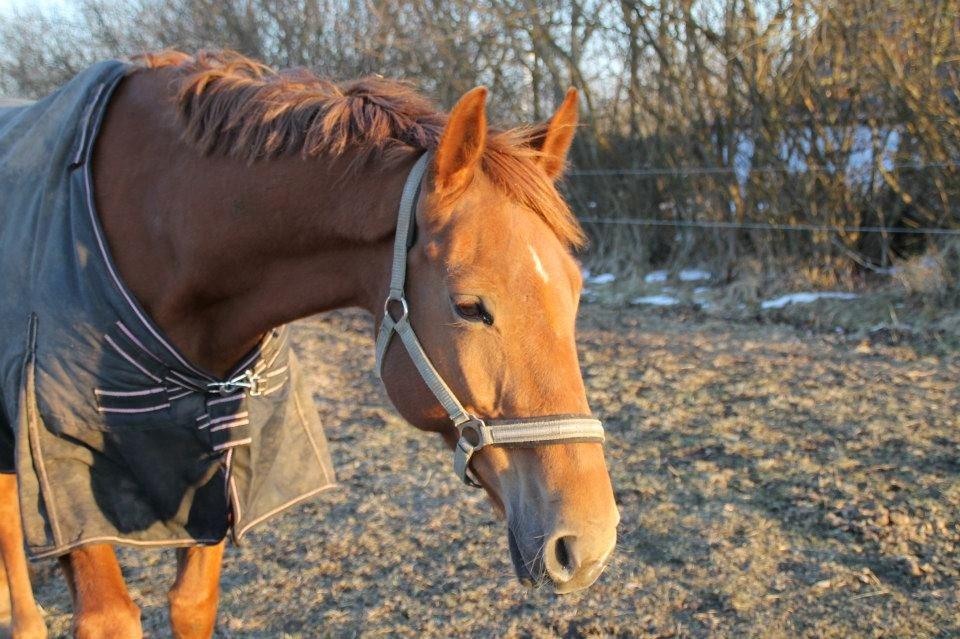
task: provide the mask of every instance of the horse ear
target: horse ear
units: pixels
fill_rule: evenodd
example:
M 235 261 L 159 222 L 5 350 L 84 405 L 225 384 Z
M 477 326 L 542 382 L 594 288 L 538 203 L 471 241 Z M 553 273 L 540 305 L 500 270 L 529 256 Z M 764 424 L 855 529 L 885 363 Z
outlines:
M 473 89 L 460 98 L 450 114 L 436 153 L 436 169 L 435 182 L 438 190 L 451 191 L 460 189 L 468 185 L 483 154 L 487 133 L 487 123 L 485 105 L 488 90 L 481 86 Z
M 551 179 L 558 179 L 566 166 L 566 157 L 575 134 L 578 120 L 578 91 L 571 86 L 567 91 L 564 101 L 550 120 L 543 135 L 533 141 L 533 146 L 537 148 L 542 154 L 539 159 L 540 165 Z

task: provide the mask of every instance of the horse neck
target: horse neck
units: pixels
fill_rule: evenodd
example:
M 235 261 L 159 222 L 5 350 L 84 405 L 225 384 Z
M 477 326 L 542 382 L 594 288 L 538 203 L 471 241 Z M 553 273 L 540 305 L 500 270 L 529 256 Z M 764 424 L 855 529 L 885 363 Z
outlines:
M 124 83 L 112 103 L 94 154 L 94 186 L 99 213 L 115 260 L 125 282 L 169 338 L 196 363 L 216 373 L 225 373 L 272 327 L 327 310 L 353 306 L 376 312 L 387 289 L 397 204 L 409 166 L 379 167 L 375 161 L 361 171 L 350 171 L 351 151 L 337 158 L 284 157 L 248 164 L 238 159 L 204 156 L 180 140 L 180 127 L 167 103 L 153 94 L 166 88 L 149 85 L 149 74 L 137 74 Z

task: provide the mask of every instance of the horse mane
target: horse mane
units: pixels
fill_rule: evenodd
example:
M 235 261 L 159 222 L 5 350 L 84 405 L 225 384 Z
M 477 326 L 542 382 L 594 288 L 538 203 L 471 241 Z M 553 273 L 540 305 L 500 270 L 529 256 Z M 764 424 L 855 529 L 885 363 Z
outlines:
M 173 68 L 179 75 L 177 105 L 186 138 L 204 153 L 241 158 L 249 162 L 296 153 L 306 158 L 322 155 L 341 156 L 349 149 L 355 158 L 353 166 L 360 167 L 373 158 L 390 163 L 400 163 L 411 154 L 437 148 L 447 117 L 407 83 L 375 76 L 339 83 L 320 78 L 302 67 L 279 71 L 233 51 L 201 51 L 192 56 L 175 50 L 140 55 L 134 60 L 141 68 Z M 585 237 L 581 227 L 552 182 L 538 165 L 539 152 L 537 142 L 546 134 L 546 124 L 504 130 L 490 129 L 481 166 L 483 172 L 502 191 L 540 216 L 566 246 L 582 247 Z

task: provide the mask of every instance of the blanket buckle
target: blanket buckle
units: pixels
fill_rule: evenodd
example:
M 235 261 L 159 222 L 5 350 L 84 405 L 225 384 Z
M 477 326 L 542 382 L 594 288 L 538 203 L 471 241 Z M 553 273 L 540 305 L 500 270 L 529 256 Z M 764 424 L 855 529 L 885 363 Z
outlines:
M 223 396 L 229 395 L 243 389 L 247 389 L 250 396 L 258 396 L 262 394 L 262 381 L 259 375 L 251 370 L 248 370 L 243 373 L 223 382 L 212 382 L 207 384 L 207 390 L 212 393 L 217 393 Z

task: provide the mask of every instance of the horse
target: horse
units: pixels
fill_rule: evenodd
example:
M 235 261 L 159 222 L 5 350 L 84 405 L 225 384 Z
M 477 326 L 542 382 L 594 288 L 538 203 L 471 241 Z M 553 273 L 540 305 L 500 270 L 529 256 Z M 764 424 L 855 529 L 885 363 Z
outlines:
M 583 232 L 557 189 L 577 125 L 577 92 L 571 88 L 549 122 L 511 129 L 491 128 L 486 117 L 487 88 L 470 89 L 446 115 L 406 83 L 373 77 L 338 84 L 301 69 L 278 71 L 231 51 L 163 52 L 134 57 L 104 96 L 102 122 L 80 141 L 90 150 L 74 159 L 89 170 L 90 209 L 103 233 L 105 257 L 146 318 L 191 368 L 208 372 L 225 400 L 259 390 L 254 377 L 230 378 L 237 365 L 280 327 L 301 318 L 348 306 L 364 309 L 374 318 L 378 373 L 394 407 L 412 426 L 437 434 L 454 451 L 457 475 L 485 491 L 494 510 L 505 519 L 509 552 L 518 580 L 529 586 L 548 584 L 561 595 L 591 586 L 605 568 L 615 548 L 619 515 L 603 452 L 602 429 L 590 414 L 576 349 L 575 324 L 582 281 L 573 251 L 584 243 Z M 126 590 L 112 543 L 85 543 L 56 550 L 71 593 L 76 637 L 141 637 L 140 611 Z M 172 634 L 180 638 L 211 637 L 215 626 L 224 537 L 179 546 L 176 578 L 168 594 Z M 0 473 L 0 552 L 9 588 L 14 638 L 47 636 L 30 584 L 17 473 Z M 219 465 L 248 440 L 210 457 Z M 17 433 L 4 433 L 3 442 L 29 447 Z

